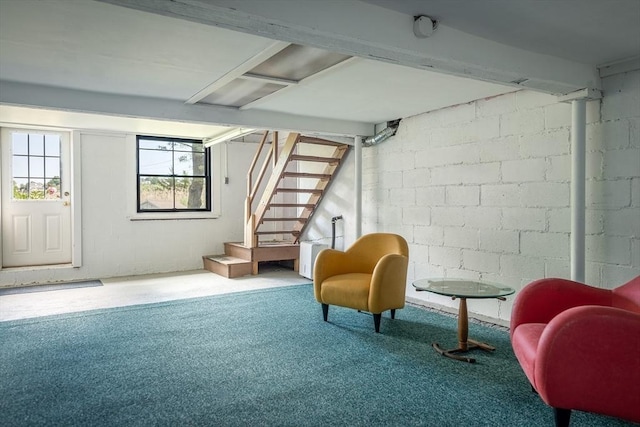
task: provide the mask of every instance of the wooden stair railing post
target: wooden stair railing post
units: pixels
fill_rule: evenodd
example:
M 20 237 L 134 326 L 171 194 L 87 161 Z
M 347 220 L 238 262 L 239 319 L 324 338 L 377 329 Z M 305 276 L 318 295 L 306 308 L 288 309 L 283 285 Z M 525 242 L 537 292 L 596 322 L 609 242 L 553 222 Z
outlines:
M 253 247 L 254 238 L 253 240 L 255 226 L 253 222 L 253 216 L 251 210 L 251 198 L 246 196 L 244 210 L 246 219 L 244 223 L 244 246 L 249 248 Z
M 278 143 L 279 141 L 278 136 L 278 132 L 274 130 L 273 135 L 272 149 L 273 155 L 272 154 L 273 164 L 274 169 L 278 158 Z

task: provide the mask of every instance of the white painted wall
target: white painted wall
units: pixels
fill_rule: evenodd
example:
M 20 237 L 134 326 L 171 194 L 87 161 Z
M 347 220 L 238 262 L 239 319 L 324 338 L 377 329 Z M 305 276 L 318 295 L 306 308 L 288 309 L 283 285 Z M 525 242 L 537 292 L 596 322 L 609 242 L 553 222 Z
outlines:
M 135 136 L 121 133 L 101 133 L 85 131 L 81 133 L 82 167 L 82 229 L 83 265 L 79 268 L 41 268 L 33 270 L 0 270 L 0 285 L 11 285 L 101 278 L 200 269 L 203 255 L 223 253 L 223 241 L 243 241 L 243 209 L 246 192 L 246 172 L 257 147 L 257 144 L 228 143 L 229 166 L 229 184 L 221 187 L 221 215 L 218 219 L 130 221 L 131 197 L 135 198 L 135 168 L 135 162 L 127 161 L 132 152 L 130 144 L 135 144 Z
M 458 302 L 442 296 L 415 292 L 411 284 L 414 279 L 430 277 L 459 277 L 492 281 L 519 289 L 532 280 L 551 276 L 569 278 L 570 186 L 570 139 L 571 105 L 557 102 L 555 97 L 527 90 L 504 95 L 439 110 L 404 119 L 395 137 L 377 146 L 363 149 L 363 233 L 379 231 L 395 232 L 404 236 L 411 246 L 407 293 L 410 300 L 456 309 Z M 610 289 L 640 274 L 640 70 L 604 78 L 604 100 L 589 102 L 587 108 L 587 146 L 586 279 L 589 284 Z M 352 157 L 332 189 L 332 195 L 321 208 L 310 236 L 330 236 L 330 216 L 339 211 L 348 212 L 345 235 L 354 225 L 348 220 L 353 202 Z M 475 316 L 505 323 L 509 319 L 514 296 L 503 302 L 492 300 L 473 300 L 468 308 Z

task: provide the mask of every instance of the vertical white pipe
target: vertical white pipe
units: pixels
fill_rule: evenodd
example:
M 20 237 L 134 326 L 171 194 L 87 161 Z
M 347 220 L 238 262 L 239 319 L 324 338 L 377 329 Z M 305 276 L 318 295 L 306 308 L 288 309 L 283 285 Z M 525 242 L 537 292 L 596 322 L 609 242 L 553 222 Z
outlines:
M 355 204 L 355 239 L 359 238 L 362 233 L 362 139 L 361 135 L 354 138 L 355 156 L 355 177 L 354 182 Z
M 571 157 L 571 268 L 571 279 L 580 282 L 585 282 L 585 190 L 586 146 L 585 142 L 586 124 L 586 99 L 578 99 L 572 101 Z

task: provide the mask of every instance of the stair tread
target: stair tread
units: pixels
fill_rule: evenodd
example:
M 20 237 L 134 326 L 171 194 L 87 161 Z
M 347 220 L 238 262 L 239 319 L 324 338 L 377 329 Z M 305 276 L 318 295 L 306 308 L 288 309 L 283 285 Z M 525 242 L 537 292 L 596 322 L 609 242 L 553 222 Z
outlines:
M 294 244 L 289 241 L 272 240 L 270 241 L 261 241 L 258 247 L 263 248 L 286 247 L 297 247 L 300 245 L 296 243 Z M 245 246 L 243 242 L 225 242 L 225 246 L 226 245 L 234 246 L 247 249 L 252 249 L 246 246 Z
M 318 194 L 323 192 L 324 191 L 320 189 L 306 188 L 295 188 L 279 187 L 275 189 L 278 192 L 289 192 L 310 193 L 316 193 Z
M 299 234 L 299 232 L 295 230 L 274 230 L 272 231 L 258 231 L 253 234 L 258 235 L 264 235 L 283 234 L 295 234 L 293 235 Z
M 320 138 L 312 137 L 301 135 L 300 138 L 300 142 L 303 143 L 319 145 L 325 145 L 329 146 L 340 147 L 347 146 L 348 144 L 341 142 L 334 141 L 322 139 Z
M 291 156 L 291 159 L 294 160 L 303 161 L 320 162 L 335 163 L 339 163 L 341 159 L 340 158 L 330 157 L 315 156 L 303 155 L 298 155 L 296 154 Z
M 269 203 L 269 205 L 267 206 L 274 207 L 300 207 L 311 208 L 315 207 L 315 204 L 306 204 L 286 203 Z
M 316 179 L 329 179 L 333 176 L 330 174 L 311 173 L 301 172 L 285 172 L 284 171 L 283 176 L 288 177 L 294 177 Z
M 297 217 L 278 217 L 264 218 L 263 221 L 272 222 L 292 221 L 296 221 L 301 222 L 305 221 L 308 219 L 299 217 L 295 216 Z
M 204 256 L 208 259 L 222 264 L 232 265 L 230 264 L 251 264 L 251 261 L 223 254 L 218 255 L 214 255 Z

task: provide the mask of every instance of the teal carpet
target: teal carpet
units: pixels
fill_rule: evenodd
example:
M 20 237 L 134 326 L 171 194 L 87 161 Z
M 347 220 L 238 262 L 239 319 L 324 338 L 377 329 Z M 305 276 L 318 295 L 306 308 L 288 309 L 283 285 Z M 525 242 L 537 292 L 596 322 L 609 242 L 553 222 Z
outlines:
M 323 322 L 320 305 L 314 301 L 310 284 L 273 289 L 0 323 L 0 426 L 122 426 L 131 425 L 184 426 L 193 425 L 230 426 L 553 426 L 552 411 L 532 392 L 513 355 L 506 331 L 471 323 L 470 336 L 497 345 L 495 354 L 475 352 L 476 365 L 443 358 L 430 347 L 434 340 L 448 347 L 455 345 L 456 319 L 410 306 L 398 312 L 395 321 L 384 314 L 380 334 L 374 334 L 372 316 L 352 310 L 331 306 L 328 323 Z M 574 411 L 571 427 L 623 426 L 630 425 L 611 418 Z

